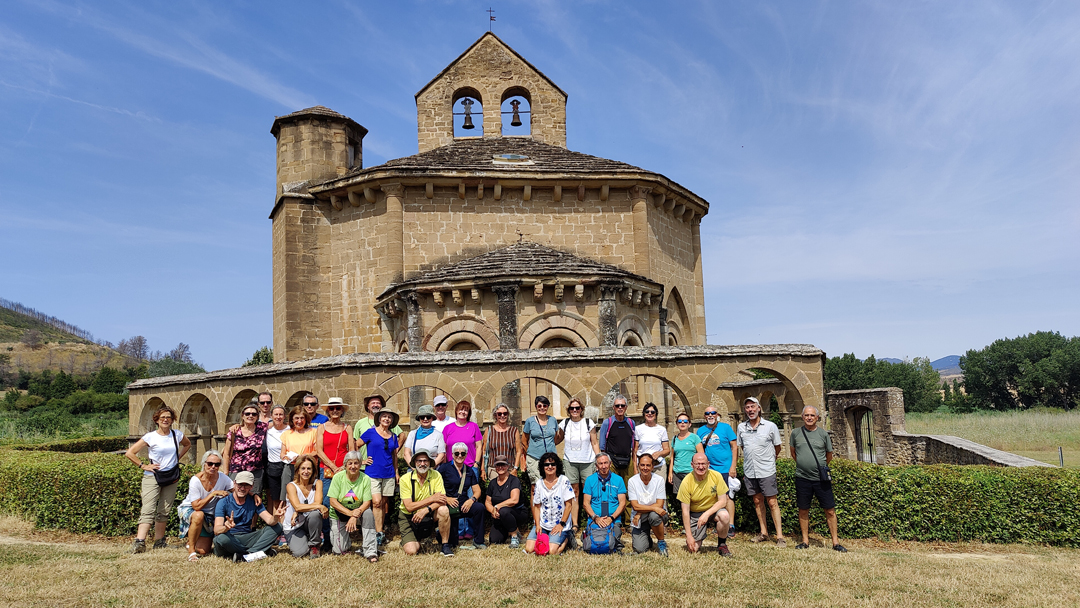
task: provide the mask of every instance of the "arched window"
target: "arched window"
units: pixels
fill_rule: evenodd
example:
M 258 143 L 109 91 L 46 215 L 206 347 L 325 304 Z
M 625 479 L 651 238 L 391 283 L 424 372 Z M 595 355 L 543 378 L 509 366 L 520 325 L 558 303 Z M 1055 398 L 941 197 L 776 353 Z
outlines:
M 481 94 L 473 88 L 467 87 L 457 90 L 453 97 L 452 108 L 454 127 L 454 137 L 482 137 L 484 133 L 484 115 Z
M 512 87 L 503 94 L 500 108 L 502 120 L 502 136 L 531 136 L 531 107 L 529 91 L 520 87 Z

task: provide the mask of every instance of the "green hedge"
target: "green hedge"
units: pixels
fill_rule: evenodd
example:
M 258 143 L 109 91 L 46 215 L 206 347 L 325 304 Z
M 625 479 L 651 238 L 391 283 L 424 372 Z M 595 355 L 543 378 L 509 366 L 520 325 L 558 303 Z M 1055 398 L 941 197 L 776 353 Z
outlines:
M 924 541 L 1024 542 L 1079 547 L 1080 539 L 1080 471 L 1051 468 L 1009 468 L 945 465 L 886 467 L 835 459 L 832 466 L 841 538 L 874 537 Z M 0 511 L 18 514 L 33 520 L 38 527 L 108 535 L 134 534 L 140 506 L 140 471 L 118 454 L 52 452 L 48 454 L 0 448 Z M 798 523 L 794 497 L 793 461 L 785 458 L 778 463 L 779 498 L 786 535 L 797 535 Z M 758 529 L 752 501 L 744 494 L 738 496 L 737 527 L 744 532 Z M 177 500 L 178 505 L 197 467 L 184 465 Z M 811 510 L 811 525 L 818 533 L 826 533 L 823 511 L 816 507 Z M 177 532 L 175 510 L 170 519 L 170 533 Z
M 16 450 L 33 451 L 49 451 L 73 453 L 100 452 L 112 452 L 128 449 L 129 445 L 126 436 L 116 436 L 114 437 L 92 437 L 72 439 L 32 445 L 16 445 L 11 447 Z

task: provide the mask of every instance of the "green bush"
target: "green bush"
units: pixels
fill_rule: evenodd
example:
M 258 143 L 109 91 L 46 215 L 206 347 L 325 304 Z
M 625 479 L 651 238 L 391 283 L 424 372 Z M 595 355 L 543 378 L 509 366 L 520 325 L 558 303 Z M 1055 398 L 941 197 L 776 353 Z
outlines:
M 102 452 L 114 452 L 120 450 L 126 450 L 128 446 L 127 436 L 114 436 L 112 437 L 94 437 L 57 441 L 34 445 L 22 445 L 12 446 L 15 450 L 32 451 L 51 451 L 73 453 Z

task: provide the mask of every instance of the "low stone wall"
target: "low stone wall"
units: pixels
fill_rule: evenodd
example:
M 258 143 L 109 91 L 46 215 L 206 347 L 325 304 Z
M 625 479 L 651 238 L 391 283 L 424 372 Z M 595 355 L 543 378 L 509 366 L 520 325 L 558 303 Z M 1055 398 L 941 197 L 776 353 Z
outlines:
M 894 432 L 889 453 L 887 457 L 888 464 L 946 464 L 1024 467 L 1054 467 L 1052 465 L 1028 458 L 988 447 L 959 437 L 936 435 L 920 435 L 903 432 Z

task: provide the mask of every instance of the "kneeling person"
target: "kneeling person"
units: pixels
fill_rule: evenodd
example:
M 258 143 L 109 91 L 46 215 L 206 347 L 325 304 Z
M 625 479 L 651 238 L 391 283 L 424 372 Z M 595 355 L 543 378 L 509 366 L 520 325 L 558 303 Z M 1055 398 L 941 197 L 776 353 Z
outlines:
M 334 475 L 328 491 L 331 520 L 331 541 L 334 554 L 345 554 L 351 550 L 351 541 L 350 534 L 360 528 L 362 532 L 363 554 L 370 562 L 378 562 L 377 535 L 372 506 L 371 480 L 360 469 L 364 457 L 356 450 L 347 453 L 343 460 L 344 471 Z
M 458 546 L 458 533 L 457 518 L 466 518 L 470 520 L 474 532 L 472 549 L 485 549 L 484 538 L 484 506 L 479 500 L 481 488 L 474 468 L 464 465 L 467 454 L 467 444 L 458 441 L 451 448 L 452 461 L 438 466 L 437 471 L 442 477 L 447 496 L 447 506 L 455 520 L 451 525 L 449 542 L 452 547 Z
M 283 531 L 280 522 L 285 515 L 286 505 L 282 502 L 271 515 L 261 504 L 256 504 L 255 498 L 249 495 L 254 483 L 254 475 L 248 471 L 242 471 L 237 474 L 232 492 L 219 500 L 215 508 L 215 515 L 213 549 L 216 556 L 223 557 L 230 557 L 235 561 L 252 561 L 276 554 L 271 547 Z M 252 530 L 256 515 L 267 525 L 257 532 Z
M 408 555 L 416 555 L 420 549 L 420 541 L 433 535 L 437 527 L 442 546 L 442 554 L 447 557 L 453 557 L 453 552 L 449 544 L 451 518 L 449 512 L 443 479 L 437 471 L 431 469 L 432 459 L 426 450 L 418 449 L 414 455 L 410 464 L 413 470 L 401 477 L 400 484 L 401 502 L 398 521 L 403 550 Z
M 594 534 L 594 529 L 609 530 L 615 541 L 615 546 L 610 549 L 616 551 L 621 549 L 621 531 L 620 518 L 625 511 L 627 500 L 627 488 L 622 478 L 613 472 L 611 459 L 606 453 L 602 453 L 595 458 L 597 471 L 587 478 L 583 487 L 582 504 L 589 519 L 586 525 L 586 534 Z
M 642 454 L 637 461 L 638 474 L 632 477 L 628 484 L 627 493 L 632 511 L 631 518 L 632 545 L 635 553 L 644 553 L 650 548 L 650 529 L 657 539 L 657 548 L 661 556 L 668 556 L 665 534 L 665 525 L 668 519 L 666 508 L 666 484 L 661 476 L 653 474 L 654 458 L 649 454 Z
M 696 453 L 692 459 L 693 472 L 683 479 L 677 498 L 682 504 L 682 516 L 686 535 L 687 549 L 694 554 L 701 550 L 710 524 L 714 524 L 719 538 L 718 551 L 721 556 L 730 557 L 731 553 L 727 546 L 727 539 L 730 516 L 726 507 L 728 503 L 728 488 L 721 474 L 710 468 L 708 457 L 702 453 Z

